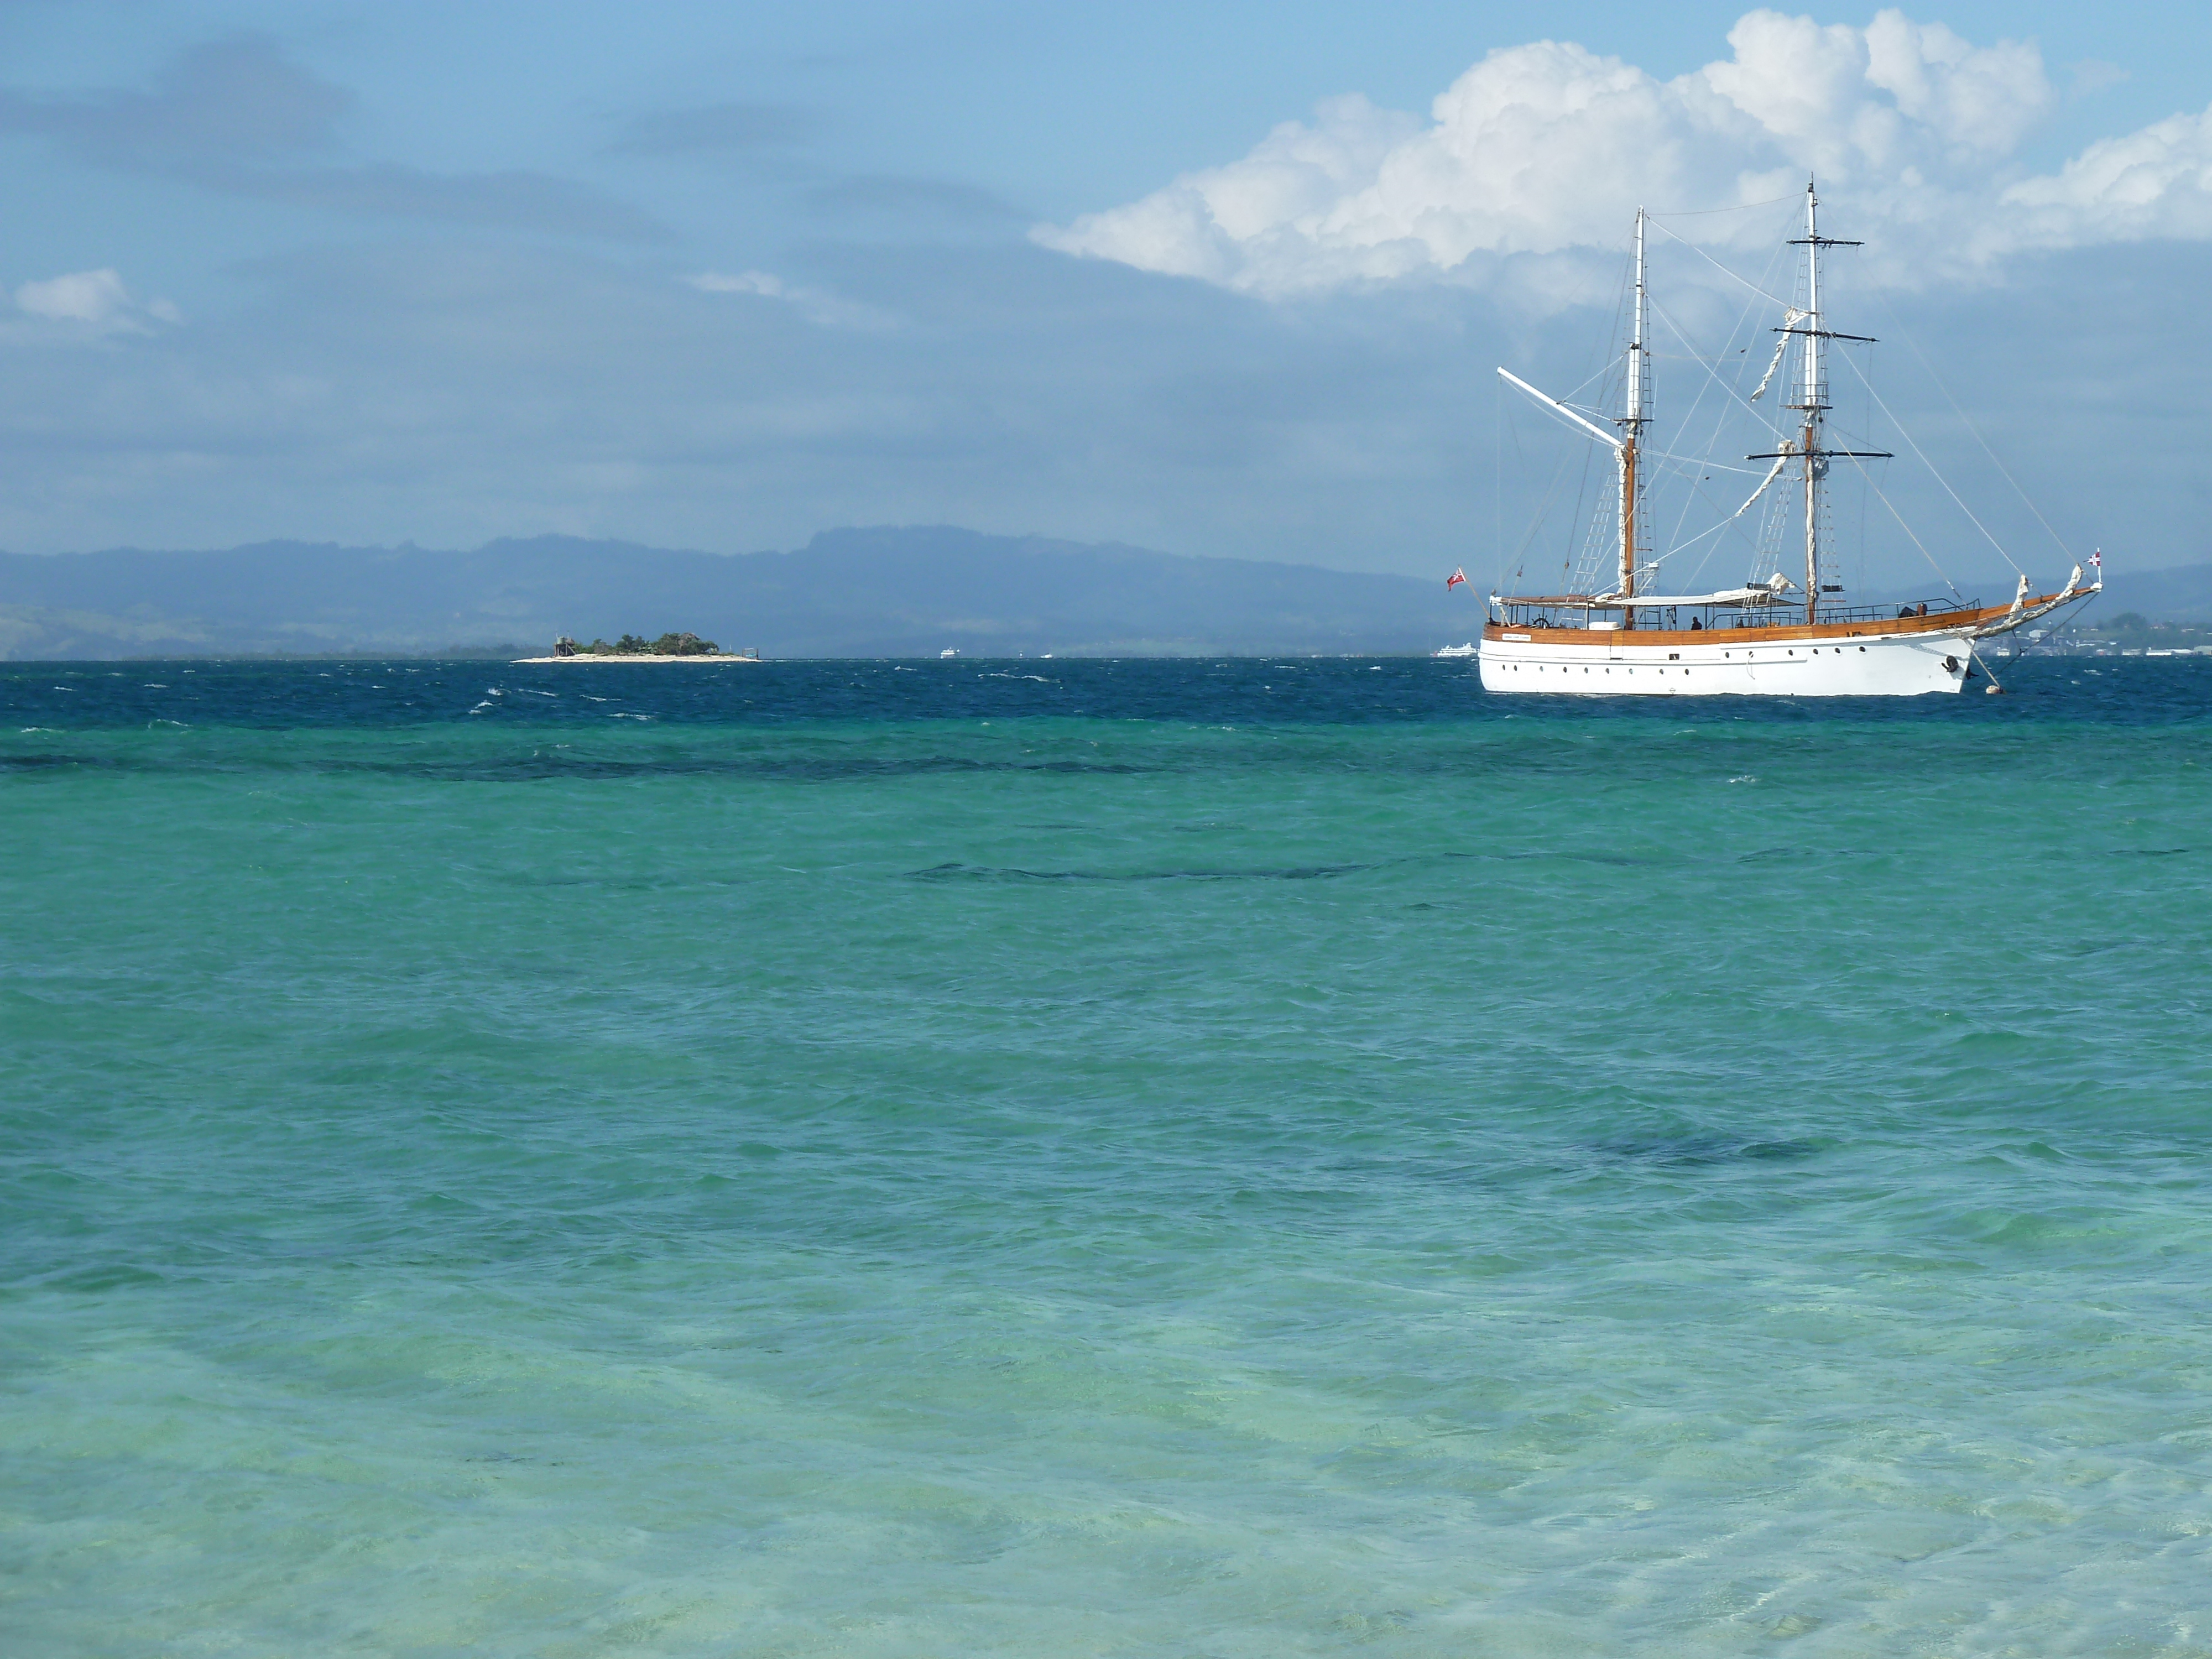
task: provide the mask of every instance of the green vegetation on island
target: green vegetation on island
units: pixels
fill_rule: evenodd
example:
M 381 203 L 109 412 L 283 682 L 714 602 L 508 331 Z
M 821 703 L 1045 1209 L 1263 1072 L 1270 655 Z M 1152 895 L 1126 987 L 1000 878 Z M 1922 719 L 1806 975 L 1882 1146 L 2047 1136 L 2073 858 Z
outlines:
M 721 654 L 718 645 L 689 632 L 665 634 L 653 641 L 627 633 L 611 644 L 599 638 L 585 646 L 565 635 L 556 640 L 554 649 L 556 656 L 710 656 Z

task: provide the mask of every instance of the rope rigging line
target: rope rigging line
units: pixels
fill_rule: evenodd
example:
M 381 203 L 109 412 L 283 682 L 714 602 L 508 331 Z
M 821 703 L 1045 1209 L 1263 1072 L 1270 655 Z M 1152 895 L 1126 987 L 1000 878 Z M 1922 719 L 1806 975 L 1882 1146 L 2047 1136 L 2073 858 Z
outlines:
M 1873 478 L 1870 471 L 1863 460 L 1850 458 L 1860 470 L 1869 486 L 1898 521 L 1913 544 L 1923 554 L 1939 579 L 1955 598 L 1963 599 L 1964 596 L 1951 580 L 1902 514 Z
M 1704 471 L 1723 471 L 1757 477 L 1758 469 L 1652 449 L 1639 450 L 1639 456 L 1644 459 L 1655 459 L 1676 464 L 1685 473 Z
M 2071 550 L 2000 459 L 1963 408 L 1912 335 L 1904 326 L 1893 304 L 1884 296 L 1884 309 L 1899 336 L 1904 339 L 1944 394 L 1956 413 L 2006 480 L 2069 561 L 2078 562 Z
M 1692 416 L 1702 404 L 1705 392 L 1713 385 L 1720 386 L 1724 394 L 1735 397 L 1742 403 L 1739 386 L 1731 385 L 1718 374 L 1718 364 L 1730 355 L 1724 348 L 1721 357 L 1706 365 L 1708 380 L 1701 386 L 1691 413 Z M 1755 291 L 1746 303 L 1725 339 L 1731 342 L 1753 324 L 1763 296 Z M 1692 479 L 1690 495 L 1686 497 L 1672 538 L 1680 545 L 1680 537 L 1693 498 L 1702 500 L 1718 511 L 1718 507 L 1699 486 L 1703 480 Z M 1712 429 L 1705 447 L 1709 455 L 1717 446 L 1728 413 L 1725 396 L 1716 413 Z M 1691 574 L 1691 585 L 1696 585 L 1718 544 L 1706 549 Z M 1661 310 L 1662 321 L 1686 347 L 1689 343 L 1683 331 L 1668 313 Z M 1783 249 L 1779 246 L 1771 252 L 1761 280 L 1769 278 L 1775 262 L 1782 257 Z M 1757 563 L 1759 547 L 1755 539 L 1750 544 L 1753 562 Z M 1749 340 L 1735 355 L 1740 357 L 1749 354 Z M 1731 524 L 1741 518 L 1742 508 L 1723 522 Z
M 1838 354 L 1858 377 L 1877 405 L 1959 507 L 2016 574 L 2024 574 L 2020 566 L 1970 508 L 1921 449 L 1917 441 L 1874 387 L 1871 382 L 1848 354 Z M 1877 485 L 1875 493 L 1881 494 Z
M 1706 392 L 1717 385 L 1727 398 L 1733 398 L 1778 443 L 1783 441 L 1782 432 L 1746 401 L 1740 390 L 1719 375 L 1716 365 L 1696 356 L 1692 350 L 1691 356 L 1705 368 L 1706 379 L 1684 421 L 1686 425 L 1702 404 Z M 1675 544 L 1668 554 L 1655 556 L 1654 564 L 1701 541 L 1708 532 L 1702 532 L 1686 542 L 1680 539 L 1692 503 L 1686 499 L 1680 514 L 1673 536 Z M 1688 349 L 1692 346 L 1684 330 L 1663 306 L 1653 299 L 1647 302 L 1669 331 Z M 1764 292 L 1754 289 L 1753 299 L 1747 303 L 1728 337 L 1732 340 L 1753 316 Z M 1692 471 L 1718 470 L 1750 475 L 1753 470 L 1708 460 L 1692 464 Z M 1712 433 L 1708 441 L 1708 448 L 1717 445 L 1728 411 L 1724 402 L 1715 417 Z M 1692 477 L 1692 495 L 1718 512 L 1722 507 L 1698 487 L 1699 480 Z M 1692 584 L 1701 575 L 1713 550 L 1710 546 L 1692 573 Z M 1717 531 L 1735 523 L 1745 509 L 1741 508 L 1712 527 Z M 1755 562 L 1759 545 L 1753 540 L 1751 550 Z M 1668 455 L 1668 459 L 1680 461 L 1687 458 Z M 1753 501 L 1767 485 L 1762 483 L 1759 491 L 1754 493 Z
M 1783 429 L 1750 404 L 1742 393 L 1721 378 L 1715 368 L 1706 365 L 1707 377 L 1731 398 L 1778 443 L 1787 435 Z M 1689 343 L 1681 329 L 1663 306 L 1655 300 L 1648 300 L 1649 305 L 1673 334 L 1686 346 Z M 1717 425 L 1715 431 L 1715 441 L 1718 438 Z
M 1525 555 L 1542 530 L 1544 521 L 1559 494 L 1571 457 L 1563 453 L 1547 489 L 1544 499 L 1532 520 L 1528 530 L 1510 556 L 1510 561 L 1515 566 L 1514 575 L 1516 580 L 1525 568 Z M 1512 428 L 1516 457 L 1524 475 L 1526 471 L 1525 457 L 1521 450 L 1517 427 Z M 1501 584 L 1493 582 L 1493 591 Z
M 1737 526 L 1745 514 L 1764 496 L 1782 469 L 1783 462 L 1779 461 L 1743 504 L 1707 529 L 1669 549 L 1668 553 L 1654 558 L 1654 565 L 1694 545 L 1707 537 Z M 1710 547 L 1692 571 L 1687 585 L 1695 586 L 1714 550 Z M 1694 483 L 1691 485 L 1696 495 L 1717 513 L 1723 507 Z M 1761 544 L 1755 539 L 1749 539 L 1750 548 L 1755 561 Z
M 1684 542 L 1679 542 L 1665 554 L 1656 556 L 1653 562 L 1655 565 L 1735 524 L 1759 501 L 1781 471 L 1784 463 L 1780 459 L 1750 496 L 1735 512 Z M 1702 560 L 1697 568 L 1700 573 L 1704 567 Z
M 1779 204 L 1784 202 L 1796 203 L 1802 198 L 1795 191 L 1787 195 L 1757 202 L 1705 210 L 1670 210 L 1663 213 L 1645 209 L 1647 219 L 1698 216 L 1709 216 L 1724 213 L 1737 212 Z
M 1772 303 L 1787 307 L 1790 303 L 1759 288 L 1719 262 L 1704 250 L 1654 219 L 1652 222 L 1671 239 L 1696 253 L 1723 275 Z

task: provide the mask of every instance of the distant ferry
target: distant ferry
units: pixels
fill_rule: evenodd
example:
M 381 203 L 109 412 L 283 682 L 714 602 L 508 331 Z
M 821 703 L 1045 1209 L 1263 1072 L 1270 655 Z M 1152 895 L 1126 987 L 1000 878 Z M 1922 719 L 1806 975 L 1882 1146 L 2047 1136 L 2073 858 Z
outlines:
M 1826 531 L 1825 485 L 1831 461 L 1889 459 L 1886 453 L 1829 447 L 1824 429 L 1831 404 L 1824 366 L 1826 341 L 1865 339 L 1830 331 L 1820 302 L 1820 250 L 1845 244 L 1819 234 L 1816 197 L 1808 181 L 1805 213 L 1803 307 L 1786 308 L 1774 357 L 1753 402 L 1791 355 L 1787 409 L 1798 417 L 1766 452 L 1747 458 L 1772 464 L 1734 521 L 1789 474 L 1768 509 L 1774 536 L 1760 542 L 1766 574 L 1723 592 L 1669 593 L 1648 555 L 1644 439 L 1651 422 L 1646 333 L 1645 213 L 1636 215 L 1632 319 L 1621 413 L 1594 419 L 1499 368 L 1498 374 L 1615 453 L 1618 573 L 1563 594 L 1492 595 L 1480 650 L 1481 681 L 1486 690 L 1577 695 L 1903 695 L 1960 691 L 1972 672 L 1976 643 L 2049 617 L 2101 590 L 2101 554 L 2086 586 L 2080 564 L 2059 590 L 2033 595 L 2024 574 L 2009 604 L 1985 607 L 1938 599 L 1902 606 L 1845 605 Z M 1780 549 L 1798 516 L 1791 495 L 1802 498 L 1802 576 L 1782 572 Z
M 1478 657 L 1480 653 L 1479 648 L 1472 641 L 1458 645 L 1447 645 L 1432 653 L 1432 656 L 1437 659 L 1463 659 Z

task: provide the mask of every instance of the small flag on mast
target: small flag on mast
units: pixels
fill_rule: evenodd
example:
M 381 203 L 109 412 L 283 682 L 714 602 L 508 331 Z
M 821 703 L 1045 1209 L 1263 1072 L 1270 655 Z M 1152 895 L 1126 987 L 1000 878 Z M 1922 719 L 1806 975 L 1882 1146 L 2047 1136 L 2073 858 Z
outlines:
M 2101 570 L 2101 549 L 2100 548 L 2093 551 L 2091 562 L 2093 568 Z
M 1462 568 L 1455 568 L 1454 573 L 1447 579 L 1446 586 L 1448 592 L 1456 586 L 1464 584 L 1467 580 Z

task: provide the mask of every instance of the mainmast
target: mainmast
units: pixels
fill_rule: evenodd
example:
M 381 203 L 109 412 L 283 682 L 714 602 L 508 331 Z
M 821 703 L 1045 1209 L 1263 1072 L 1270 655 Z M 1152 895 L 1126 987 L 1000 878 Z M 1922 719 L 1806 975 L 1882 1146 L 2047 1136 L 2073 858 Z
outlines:
M 1805 237 L 1792 243 L 1807 248 L 1807 303 L 1804 311 L 1786 319 L 1781 333 L 1802 337 L 1802 368 L 1797 401 L 1787 406 L 1802 416 L 1802 427 L 1795 449 L 1786 441 L 1779 452 L 1750 458 L 1767 460 L 1794 456 L 1802 460 L 1804 501 L 1806 623 L 1816 623 L 1821 588 L 1820 553 L 1820 493 L 1831 458 L 1839 455 L 1856 459 L 1890 459 L 1882 452 L 1836 452 L 1826 449 L 1821 439 L 1828 407 L 1821 342 L 1831 338 L 1870 343 L 1870 337 L 1837 333 L 1822 327 L 1819 284 L 1820 249 L 1828 246 L 1858 246 L 1860 243 L 1820 236 L 1817 223 L 1817 198 L 1813 180 L 1808 180 Z
M 1645 213 L 1639 206 L 1635 224 L 1634 288 L 1632 337 L 1629 345 L 1624 415 L 1615 422 L 1623 428 L 1623 440 L 1617 451 L 1620 488 L 1620 580 L 1619 592 L 1625 600 L 1635 593 L 1638 524 L 1638 457 L 1640 434 L 1647 422 L 1648 357 L 1645 344 Z M 1636 615 L 1632 608 L 1626 612 L 1623 625 L 1632 629 Z
M 1826 464 L 1819 442 L 1827 404 L 1822 369 L 1822 334 L 1819 294 L 1819 267 L 1821 242 L 1817 228 L 1817 198 L 1812 180 L 1808 179 L 1807 199 L 1808 300 L 1804 319 L 1803 373 L 1800 402 L 1791 406 L 1804 415 L 1802 438 L 1805 514 L 1806 619 L 1809 625 L 1816 621 L 1820 585 L 1819 565 L 1819 496 Z

